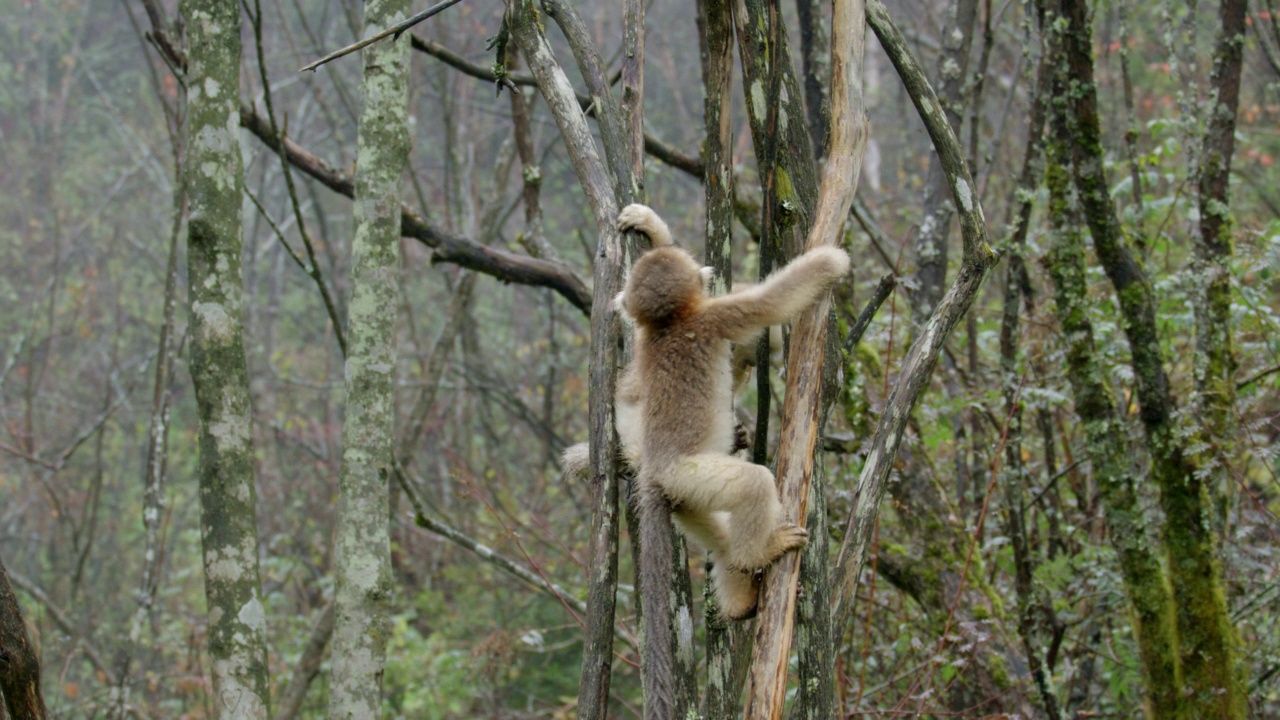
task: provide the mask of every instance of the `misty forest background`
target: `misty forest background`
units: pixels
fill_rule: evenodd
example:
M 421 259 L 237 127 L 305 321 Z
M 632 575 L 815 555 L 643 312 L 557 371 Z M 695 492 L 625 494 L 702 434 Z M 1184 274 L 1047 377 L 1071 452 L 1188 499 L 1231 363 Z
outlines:
M 1280 717 L 1280 113 L 1280 3 L 1249 0 L 1226 202 L 1213 198 L 1207 170 L 1219 121 L 1213 60 L 1225 13 L 1216 2 L 1089 2 L 1105 187 L 1126 246 L 1146 275 L 1156 334 L 1142 353 L 1132 350 L 1128 306 L 1097 243 L 1096 210 L 1053 170 L 1087 141 L 1068 132 L 1078 109 L 1036 72 L 1051 54 L 1035 3 L 1006 0 L 902 0 L 887 10 L 948 110 L 984 209 L 990 246 L 1004 254 L 951 336 L 906 428 L 855 597 L 833 618 L 830 696 L 839 717 L 1139 717 L 1160 704 L 1148 649 L 1136 641 L 1130 592 L 1153 586 L 1180 619 L 1225 599 L 1228 672 L 1220 717 Z M 201 536 L 199 425 L 192 371 L 186 207 L 187 89 L 173 52 L 187 52 L 176 1 L 10 0 L 0 17 L 0 555 L 38 657 L 50 717 L 234 718 L 216 709 Z M 402 225 L 393 332 L 395 479 L 389 481 L 390 596 L 382 713 L 403 718 L 569 718 L 580 712 L 594 494 L 591 482 L 561 479 L 559 452 L 587 438 L 592 266 L 600 236 L 556 124 L 516 51 L 505 55 L 508 83 L 493 82 L 503 2 L 467 0 L 412 29 L 408 90 L 409 159 L 398 189 L 415 222 Z M 266 681 L 274 718 L 325 717 L 330 705 L 338 482 L 343 446 L 345 344 L 350 342 L 357 127 L 365 94 L 359 53 L 302 73 L 301 66 L 364 36 L 363 3 L 339 0 L 243 2 L 240 103 L 243 343 L 252 413 L 252 461 Z M 839 342 L 887 275 L 897 281 L 862 337 L 837 358 L 841 382 L 819 445 L 831 558 L 848 533 L 869 443 L 906 353 L 961 266 L 960 234 L 930 139 L 893 64 L 868 28 L 863 85 L 871 132 L 843 245 L 855 261 L 833 302 Z M 703 78 L 694 3 L 657 0 L 646 8 L 643 192 L 686 246 L 700 255 L 705 228 Z M 737 69 L 732 86 L 733 276 L 757 277 L 763 182 Z M 634 563 L 623 522 L 610 683 L 601 714 L 638 718 L 641 706 Z M 780 3 L 810 135 L 821 148 L 828 6 L 806 0 Z M 611 76 L 624 62 L 619 1 L 574 2 Z M 1203 596 L 1178 579 L 1186 517 L 1201 517 L 1215 585 Z M 697 676 L 707 664 L 702 552 L 691 551 Z M 1166 460 L 1175 446 L 1193 514 L 1172 518 Z M 1164 425 L 1154 426 L 1144 357 L 1168 373 Z M 541 27 L 580 96 L 587 86 L 557 25 Z M 774 358 L 768 448 L 775 446 L 784 384 Z M 1154 586 L 1139 584 L 1134 548 L 1156 558 Z M 1229 218 L 1216 252 L 1206 242 L 1206 215 Z M 1196 652 L 1183 649 L 1176 676 L 1192 687 Z M 753 382 L 738 400 L 752 427 L 759 394 Z M 1071 276 L 1071 246 L 1086 249 L 1082 276 Z M 287 176 L 278 147 L 281 134 L 291 141 Z

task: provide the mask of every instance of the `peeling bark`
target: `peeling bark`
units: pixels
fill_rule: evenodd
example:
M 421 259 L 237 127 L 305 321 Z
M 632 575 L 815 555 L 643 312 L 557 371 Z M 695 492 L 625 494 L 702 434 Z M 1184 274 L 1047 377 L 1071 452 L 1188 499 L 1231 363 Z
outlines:
M 818 433 L 828 405 L 820 402 L 831 378 L 824 375 L 824 360 L 834 346 L 828 344 L 831 298 L 828 292 L 794 321 L 776 471 L 783 511 L 810 530 L 813 553 L 821 552 L 825 561 L 825 516 L 820 477 L 815 477 L 815 456 Z M 819 195 L 804 249 L 839 244 L 856 190 L 869 130 L 861 88 L 866 12 L 859 0 L 836 0 L 833 4 L 833 42 L 831 48 L 831 107 L 827 153 Z M 790 553 L 766 570 L 759 602 L 759 618 L 747 690 L 746 718 L 781 718 L 785 702 L 788 661 L 797 615 L 797 598 L 801 559 Z M 806 716 L 830 717 L 834 712 L 834 653 L 825 562 L 809 572 L 818 584 L 807 588 L 801 651 L 807 657 L 801 664 Z M 805 141 L 788 145 L 789 167 L 811 167 Z M 792 116 L 789 123 L 781 116 L 778 123 L 798 127 L 800 138 L 808 139 L 800 117 Z M 773 59 L 773 74 L 777 74 L 789 57 L 780 52 Z M 781 81 L 793 84 L 788 71 Z M 780 45 L 780 31 L 771 46 Z M 812 567 L 815 556 L 805 553 Z

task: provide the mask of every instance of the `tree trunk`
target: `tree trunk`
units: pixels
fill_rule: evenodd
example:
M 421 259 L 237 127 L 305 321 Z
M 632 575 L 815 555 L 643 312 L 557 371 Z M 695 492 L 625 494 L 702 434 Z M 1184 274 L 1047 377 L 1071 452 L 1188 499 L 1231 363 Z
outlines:
M 336 586 L 329 707 L 330 718 L 371 718 L 381 716 L 381 686 L 388 634 L 391 591 L 389 523 L 389 481 L 393 469 L 394 379 L 396 363 L 395 335 L 398 282 L 400 218 L 399 181 L 405 167 L 410 143 L 407 126 L 409 37 L 402 37 L 373 44 L 364 51 L 364 104 L 359 123 L 354 202 L 355 235 L 352 246 L 351 293 L 348 314 L 349 351 L 346 360 L 346 405 L 343 429 L 335 558 Z M 370 0 L 365 7 L 364 36 L 369 36 L 407 17 L 408 0 Z
M 1061 163 L 1072 139 L 1065 131 L 1065 119 L 1061 110 L 1054 111 L 1054 136 L 1050 142 L 1046 175 L 1050 195 L 1049 208 L 1053 242 L 1047 264 L 1053 281 L 1057 312 L 1066 346 L 1067 372 L 1072 388 L 1075 410 L 1084 427 L 1086 451 L 1099 486 L 1105 522 L 1119 559 L 1121 572 L 1131 608 L 1131 620 L 1138 647 L 1147 708 L 1153 718 L 1187 718 L 1182 700 L 1173 603 L 1167 579 L 1148 541 L 1147 530 L 1135 488 L 1128 436 L 1114 403 L 1114 396 L 1106 381 L 1107 374 L 1094 342 L 1087 290 L 1082 233 L 1070 211 L 1070 178 Z
M 1002 395 L 1009 414 L 1002 483 L 1004 488 L 1007 534 L 1010 538 L 1014 556 L 1014 581 L 1018 606 L 1018 628 L 1029 669 L 1046 717 L 1057 720 L 1061 715 L 1051 666 L 1046 667 L 1045 648 L 1053 643 L 1054 613 L 1051 602 L 1042 589 L 1038 589 L 1033 579 L 1037 561 L 1028 533 L 1024 490 L 1030 480 L 1023 460 L 1024 413 L 1021 404 L 1022 380 L 1019 376 L 1021 307 L 1025 296 L 1027 305 L 1034 304 L 1029 292 L 1024 290 L 1026 238 L 1030 223 L 1035 190 L 1039 183 L 1043 158 L 1042 141 L 1048 107 L 1049 75 L 1050 63 L 1042 54 L 1035 75 L 1035 84 L 1030 98 L 1031 112 L 1023 167 L 1012 197 L 1014 224 L 1008 241 L 1000 341 L 1000 374 Z
M 1200 232 L 1195 248 L 1195 266 L 1201 300 L 1195 303 L 1197 349 L 1194 368 L 1198 409 L 1208 437 L 1216 449 L 1205 461 L 1213 480 L 1210 493 L 1231 495 L 1229 448 L 1235 436 L 1235 363 L 1232 350 L 1231 315 L 1231 281 L 1229 266 L 1232 250 L 1228 180 L 1233 156 L 1236 119 L 1239 98 L 1245 27 L 1246 0 L 1221 0 L 1221 30 L 1215 48 L 1206 126 L 1198 171 Z
M 1189 441 L 1175 425 L 1176 408 L 1166 371 L 1156 323 L 1155 301 L 1150 283 L 1128 246 L 1108 193 L 1093 70 L 1090 24 L 1084 4 L 1061 0 L 1055 13 L 1062 17 L 1046 26 L 1056 28 L 1059 47 L 1055 96 L 1070 99 L 1073 178 L 1100 262 L 1115 290 L 1131 352 L 1131 360 L 1152 462 L 1151 473 L 1160 491 L 1160 502 L 1166 516 L 1163 539 L 1176 602 L 1183 677 L 1192 718 L 1243 718 L 1247 705 L 1235 631 L 1228 615 L 1208 510 L 1208 500 L 1200 464 L 1189 451 Z
M 27 625 L 9 581 L 7 570 L 0 560 L 0 695 L 4 700 L 3 708 L 13 720 L 42 720 L 47 716 L 40 685 L 40 672 L 39 651 L 29 635 Z
M 949 237 L 955 212 L 946 174 L 937 155 L 932 155 L 927 173 L 923 210 L 915 245 L 919 289 L 910 295 L 916 325 L 921 327 L 942 296 L 946 285 Z M 938 99 L 953 131 L 958 135 L 962 119 L 961 108 L 978 4 L 977 0 L 948 0 L 942 30 L 943 52 L 939 60 L 938 79 Z
M 238 133 L 240 73 L 240 7 L 234 0 L 184 0 L 182 8 L 189 39 L 187 158 L 185 177 L 189 201 L 188 254 L 191 319 L 190 362 L 199 415 L 199 471 L 205 582 L 209 619 L 208 638 L 215 710 L 223 718 L 267 718 L 269 697 L 265 639 L 265 615 L 260 596 L 252 413 L 242 338 L 241 305 L 241 225 L 242 160 Z
M 808 565 L 806 596 L 811 602 L 797 614 L 801 559 L 789 553 L 766 571 L 759 602 L 759 619 L 747 689 L 745 718 L 782 718 L 790 647 L 798 616 L 806 623 L 799 648 L 801 653 L 802 717 L 830 717 L 834 712 L 834 639 L 831 632 L 830 579 L 826 571 L 826 536 L 824 496 L 815 486 L 824 479 L 814 471 L 817 439 L 829 405 L 833 375 L 824 373 L 825 360 L 835 346 L 827 342 L 831 317 L 831 296 L 825 292 L 818 302 L 800 314 L 793 325 L 776 474 L 783 513 L 808 527 L 814 549 L 804 554 Z M 840 245 L 859 177 L 869 129 L 861 87 L 866 14 L 861 0 L 833 1 L 833 42 L 831 48 L 831 108 L 826 161 L 816 205 L 812 205 L 811 220 L 798 226 L 805 234 L 804 250 Z M 777 179 L 785 180 L 784 167 L 813 169 L 806 133 L 794 113 L 777 131 L 802 138 L 786 146 L 787 164 L 777 164 Z M 790 72 L 778 77 L 783 61 L 789 70 L 790 58 L 780 52 L 769 59 L 773 87 L 795 84 Z M 774 6 L 768 26 L 775 31 L 768 47 L 782 50 L 783 31 Z M 774 126 L 776 108 L 770 108 L 770 125 Z

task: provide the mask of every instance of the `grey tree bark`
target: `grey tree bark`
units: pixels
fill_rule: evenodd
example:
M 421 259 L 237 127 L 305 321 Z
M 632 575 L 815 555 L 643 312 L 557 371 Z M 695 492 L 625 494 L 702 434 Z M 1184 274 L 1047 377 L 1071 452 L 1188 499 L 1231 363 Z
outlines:
M 242 338 L 241 218 L 242 162 L 238 131 L 240 76 L 240 6 L 233 0 L 184 0 L 181 8 L 188 34 L 188 117 L 186 136 L 188 159 L 184 176 L 189 201 L 188 262 L 191 319 L 190 363 L 199 416 L 199 475 L 205 584 L 208 607 L 208 638 L 215 712 L 222 718 L 267 718 L 269 698 L 264 616 L 259 579 L 252 413 Z
M 393 471 L 394 375 L 396 360 L 394 337 L 398 299 L 398 273 L 401 214 L 398 185 L 408 156 L 408 37 L 401 38 L 374 44 L 364 51 L 364 106 L 360 117 L 354 199 L 355 231 L 348 322 L 349 349 L 346 361 L 346 402 L 340 475 L 335 568 L 336 583 L 329 712 L 331 718 L 372 718 L 381 716 L 381 685 L 389 628 L 388 612 L 392 593 L 389 528 L 389 481 Z M 365 37 L 407 18 L 408 0 L 371 0 L 365 7 Z

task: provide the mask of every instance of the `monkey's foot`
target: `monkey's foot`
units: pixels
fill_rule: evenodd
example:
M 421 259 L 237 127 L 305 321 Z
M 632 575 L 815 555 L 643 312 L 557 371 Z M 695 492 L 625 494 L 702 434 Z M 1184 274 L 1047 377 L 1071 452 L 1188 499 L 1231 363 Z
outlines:
M 783 554 L 801 548 L 807 544 L 808 538 L 807 530 L 793 523 L 787 522 L 775 529 L 770 538 L 768 551 L 769 559 L 766 564 L 770 564 Z
M 769 537 L 765 546 L 759 550 L 760 555 L 743 556 L 728 558 L 726 564 L 732 569 L 742 572 L 752 572 L 769 567 L 780 557 L 784 554 L 802 547 L 807 544 L 808 534 L 806 529 L 798 526 L 794 523 L 787 522 L 777 527 Z
M 743 450 L 749 450 L 751 446 L 746 426 L 742 422 L 735 423 L 733 445 L 730 454 L 735 454 Z

